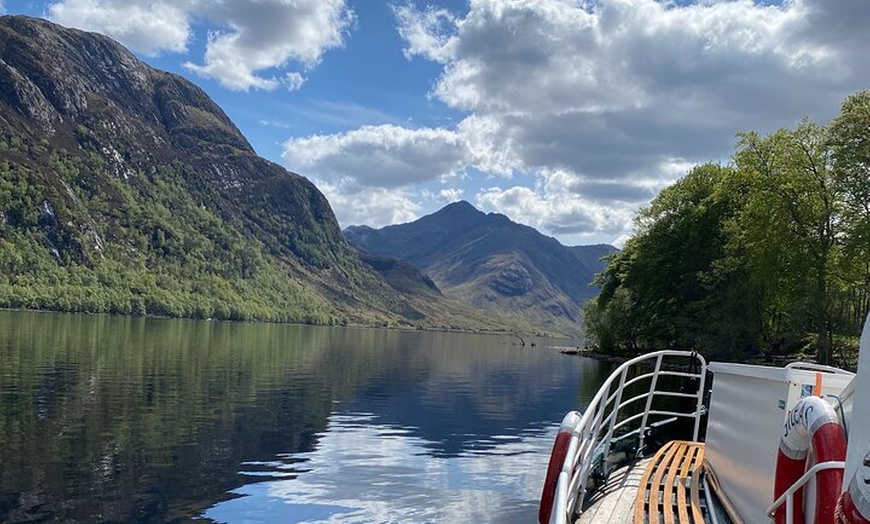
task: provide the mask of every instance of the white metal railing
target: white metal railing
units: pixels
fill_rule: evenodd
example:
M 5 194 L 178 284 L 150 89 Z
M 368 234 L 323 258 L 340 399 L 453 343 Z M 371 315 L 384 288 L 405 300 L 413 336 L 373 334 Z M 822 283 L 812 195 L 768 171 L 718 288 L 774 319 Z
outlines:
M 593 470 L 595 457 L 602 457 L 606 475 L 607 461 L 616 433 L 638 432 L 638 453 L 644 449 L 644 440 L 653 418 L 681 417 L 694 419 L 692 439 L 697 441 L 703 407 L 707 362 L 700 354 L 687 351 L 664 350 L 636 357 L 620 365 L 601 386 L 573 430 L 567 453 L 558 478 L 549 524 L 564 524 L 571 521 L 574 514 L 582 509 L 590 474 Z M 695 399 L 692 411 L 674 411 L 663 409 L 655 409 L 654 397 L 670 397 Z M 659 379 L 664 376 L 680 377 L 697 380 L 697 390 L 693 392 L 666 390 Z M 641 388 L 646 380 L 650 385 L 631 398 L 623 400 L 623 393 L 632 389 Z M 626 416 L 627 409 L 644 400 L 644 408 Z M 689 371 L 674 371 L 671 364 L 678 365 L 681 370 L 685 366 L 688 358 Z M 637 375 L 631 375 L 630 370 L 639 370 Z
M 769 517 L 773 518 L 778 508 L 784 503 L 786 504 L 786 524 L 794 524 L 794 503 L 793 501 L 794 493 L 801 489 L 810 479 L 815 477 L 821 471 L 832 469 L 845 469 L 845 461 L 829 461 L 816 464 L 808 470 L 790 487 L 781 495 L 780 495 L 766 511 Z

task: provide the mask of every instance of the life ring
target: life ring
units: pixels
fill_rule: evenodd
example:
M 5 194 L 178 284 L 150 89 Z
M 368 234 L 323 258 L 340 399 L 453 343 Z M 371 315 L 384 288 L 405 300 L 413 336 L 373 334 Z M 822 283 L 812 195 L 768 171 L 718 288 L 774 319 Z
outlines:
M 870 501 L 860 496 L 857 489 L 857 483 L 852 483 L 856 486 L 850 486 L 850 489 L 844 492 L 839 501 L 836 512 L 836 524 L 866 524 L 870 523 Z M 855 500 L 863 502 L 860 509 Z
M 816 396 L 809 396 L 799 401 L 786 419 L 777 457 L 774 487 L 774 499 L 778 498 L 805 473 L 808 449 L 812 445 L 816 463 L 845 460 L 846 448 L 846 440 L 844 432 L 833 409 L 826 401 Z M 834 524 L 842 484 L 843 472 L 839 469 L 829 469 L 818 473 L 816 481 L 816 497 L 815 524 Z M 803 489 L 796 491 L 793 500 L 793 524 L 804 524 L 803 505 Z M 786 523 L 786 508 L 784 503 L 775 511 L 775 524 L 782 524 Z
M 864 457 L 860 469 L 856 473 L 847 489 L 843 493 L 839 501 L 836 512 L 837 517 L 836 524 L 870 524 L 870 451 Z
M 539 524 L 548 524 L 552 512 L 559 475 L 565 460 L 573 431 L 581 419 L 581 415 L 576 411 L 571 411 L 564 416 L 552 449 L 542 492 L 539 510 Z

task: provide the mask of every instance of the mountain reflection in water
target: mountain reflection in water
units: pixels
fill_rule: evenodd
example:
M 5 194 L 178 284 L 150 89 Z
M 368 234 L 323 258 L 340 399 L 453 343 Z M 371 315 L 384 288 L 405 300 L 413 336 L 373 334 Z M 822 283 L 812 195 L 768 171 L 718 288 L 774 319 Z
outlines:
M 275 325 L 0 312 L 0 522 L 52 521 L 196 522 L 529 522 L 535 519 L 540 486 L 556 427 L 564 412 L 587 402 L 607 374 L 606 366 L 594 361 L 561 355 L 540 340 L 537 347 L 516 347 L 514 337 Z

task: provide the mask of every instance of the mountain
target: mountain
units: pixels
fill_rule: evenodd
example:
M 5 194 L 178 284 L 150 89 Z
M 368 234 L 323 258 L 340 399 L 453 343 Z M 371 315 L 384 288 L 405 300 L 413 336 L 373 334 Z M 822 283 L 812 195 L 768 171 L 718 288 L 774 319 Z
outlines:
M 595 245 L 573 246 L 566 247 L 581 263 L 592 270 L 596 274 L 602 272 L 606 265 L 604 261 L 605 257 L 618 252 L 617 248 L 608 244 L 596 244 Z
M 579 332 L 583 303 L 597 293 L 590 285 L 595 273 L 604 269 L 600 257 L 616 250 L 610 246 L 581 246 L 569 248 L 527 226 L 515 223 L 502 214 L 484 214 L 465 201 L 450 204 L 437 212 L 410 223 L 376 229 L 366 226 L 351 226 L 343 232 L 350 243 L 371 254 L 398 258 L 412 264 L 431 277 L 445 295 L 500 314 L 524 319 L 546 330 L 574 333 Z
M 328 201 L 310 181 L 258 156 L 227 115 L 196 85 L 178 76 L 149 67 L 109 37 L 65 28 L 39 19 L 5 15 L 0 18 L 0 307 L 214 318 L 490 329 L 502 329 L 506 325 L 442 298 L 438 293 L 415 286 L 426 277 L 393 267 L 386 280 L 377 271 L 378 261 L 365 259 L 345 241 Z

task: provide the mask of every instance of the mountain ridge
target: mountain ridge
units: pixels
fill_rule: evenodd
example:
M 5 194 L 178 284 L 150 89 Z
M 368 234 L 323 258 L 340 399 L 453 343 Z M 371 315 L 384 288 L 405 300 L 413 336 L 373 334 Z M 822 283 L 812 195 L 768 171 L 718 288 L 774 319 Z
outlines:
M 595 274 L 603 270 L 602 257 L 617 249 L 607 245 L 567 247 L 529 226 L 513 222 L 503 214 L 483 213 L 466 201 L 458 201 L 411 223 L 387 226 L 377 229 L 366 226 L 345 227 L 344 234 L 350 243 L 369 253 L 403 259 L 429 275 L 445 295 L 491 311 L 516 317 L 526 316 L 541 328 L 576 334 L 580 331 L 583 303 L 597 293 L 590 285 Z

